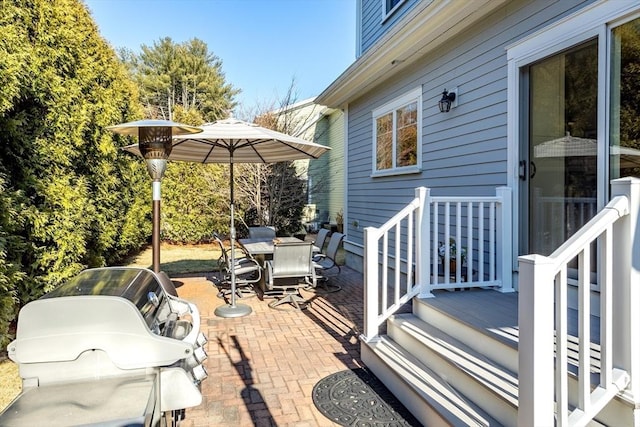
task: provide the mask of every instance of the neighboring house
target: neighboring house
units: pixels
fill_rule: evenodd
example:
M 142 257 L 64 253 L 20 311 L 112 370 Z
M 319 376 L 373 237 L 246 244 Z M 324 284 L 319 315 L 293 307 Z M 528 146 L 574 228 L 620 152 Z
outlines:
M 309 228 L 315 230 L 324 223 L 335 223 L 336 214 L 344 210 L 344 115 L 340 109 L 332 109 L 315 103 L 315 98 L 310 98 L 272 112 L 287 121 L 286 128 L 291 134 L 319 144 L 331 147 L 331 150 L 316 160 L 302 161 L 296 162 L 301 176 L 307 179 L 308 197 L 308 205 L 305 211 L 304 222 L 308 224 Z
M 640 2 L 621 0 L 431 0 L 357 0 L 358 59 L 316 99 L 317 103 L 344 111 L 346 131 L 345 248 L 349 265 L 364 272 L 366 300 L 362 358 L 417 417 L 429 425 L 585 425 L 593 418 L 606 425 L 640 425 L 640 288 L 640 227 L 637 220 L 640 203 L 640 40 Z M 413 314 L 396 314 L 396 310 L 406 301 L 413 301 Z M 388 333 L 380 335 L 377 328 L 386 320 Z

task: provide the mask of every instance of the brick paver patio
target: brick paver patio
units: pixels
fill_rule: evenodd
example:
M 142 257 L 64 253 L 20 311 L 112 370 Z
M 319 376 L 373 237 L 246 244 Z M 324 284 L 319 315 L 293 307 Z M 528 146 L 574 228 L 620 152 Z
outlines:
M 362 274 L 345 267 L 336 280 L 342 287 L 341 291 L 329 294 L 302 292 L 312 302 L 307 309 L 283 311 L 271 309 L 267 306 L 270 299 L 248 298 L 237 299 L 239 303 L 249 305 L 253 310 L 250 315 L 239 318 L 220 318 L 214 315 L 214 309 L 225 302 L 219 298 L 210 276 L 176 278 L 179 296 L 195 303 L 201 311 L 201 328 L 209 340 L 206 348 L 209 356 L 205 364 L 209 376 L 202 384 L 203 401 L 201 405 L 187 410 L 187 418 L 182 425 L 190 427 L 211 426 L 337 426 L 316 409 L 312 400 L 312 389 L 317 382 L 334 372 L 361 367 L 358 337 L 361 331 L 363 315 L 363 295 Z

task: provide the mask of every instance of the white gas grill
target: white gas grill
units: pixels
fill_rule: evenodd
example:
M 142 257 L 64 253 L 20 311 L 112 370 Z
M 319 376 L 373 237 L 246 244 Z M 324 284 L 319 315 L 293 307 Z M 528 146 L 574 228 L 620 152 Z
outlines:
M 207 358 L 205 348 L 206 338 L 200 331 L 200 317 L 195 305 L 178 298 L 168 277 L 145 269 L 116 267 L 86 270 L 62 286 L 23 307 L 19 314 L 16 339 L 8 347 L 9 357 L 18 364 L 23 383 L 23 391 L 0 416 L 0 426 L 68 425 L 143 426 L 177 425 L 184 416 L 184 409 L 201 404 L 200 383 L 208 376 L 202 363 Z

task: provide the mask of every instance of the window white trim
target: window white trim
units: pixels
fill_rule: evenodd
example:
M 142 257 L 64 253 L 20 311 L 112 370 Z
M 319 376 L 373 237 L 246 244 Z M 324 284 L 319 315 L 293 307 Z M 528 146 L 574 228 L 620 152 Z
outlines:
M 422 158 L 422 87 L 420 86 L 389 102 L 373 110 L 372 115 L 372 177 L 383 176 L 396 175 L 421 172 Z M 408 105 L 415 102 L 417 105 L 417 116 L 416 121 L 417 125 L 416 134 L 416 165 L 400 167 L 396 167 L 395 113 L 397 109 Z M 393 156 L 392 167 L 388 169 L 377 170 L 377 132 L 376 119 L 390 113 L 392 113 L 394 118 L 393 123 L 393 137 L 392 152 Z
M 400 8 L 403 3 L 407 0 L 401 0 L 393 7 L 389 10 L 387 12 L 387 6 L 388 0 L 381 0 L 382 6 L 382 18 L 381 22 L 384 23 L 390 16 L 394 14 L 396 10 Z

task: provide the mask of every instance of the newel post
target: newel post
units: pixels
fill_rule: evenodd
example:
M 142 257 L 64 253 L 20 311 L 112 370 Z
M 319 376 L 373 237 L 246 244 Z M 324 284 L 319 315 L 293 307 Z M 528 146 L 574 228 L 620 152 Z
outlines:
M 554 426 L 554 294 L 553 266 L 549 258 L 539 255 L 519 256 L 519 290 L 518 307 L 519 343 L 518 347 L 519 367 L 518 426 Z
M 500 292 L 505 293 L 514 292 L 513 283 L 513 270 L 512 266 L 513 260 L 512 218 L 512 190 L 508 187 L 498 187 L 496 190 L 496 195 L 501 201 L 497 213 L 497 243 L 499 246 L 497 262 L 497 269 L 498 277 L 501 282 L 501 287 Z
M 378 303 L 379 298 L 378 291 L 379 287 L 378 260 L 378 242 L 377 229 L 374 227 L 366 227 L 364 230 L 364 288 L 364 321 L 363 330 L 364 339 L 366 343 L 378 335 Z
M 416 229 L 415 236 L 416 241 L 415 245 L 416 249 L 416 285 L 420 287 L 419 296 L 421 298 L 433 297 L 429 284 L 431 272 L 430 257 L 430 243 L 429 239 L 430 233 L 430 216 L 428 202 L 430 195 L 430 189 L 425 187 L 420 187 L 415 189 L 415 196 L 419 201 L 419 207 L 417 211 Z
M 420 293 L 417 295 L 421 298 L 433 298 L 431 291 L 431 188 L 419 187 L 416 191 L 416 197 L 420 198 L 420 209 L 418 209 L 420 221 L 420 236 L 415 237 L 420 240 L 420 250 L 417 255 L 418 269 L 420 273 L 416 282 L 420 287 Z
M 626 370 L 630 377 L 630 385 L 623 393 L 636 404 L 640 406 L 640 250 L 640 179 L 634 178 L 622 178 L 611 181 L 611 196 L 626 196 L 629 201 L 629 214 L 617 221 L 613 230 L 613 281 L 614 286 L 612 311 L 614 315 L 613 336 L 613 363 L 615 367 Z M 635 425 L 640 425 L 640 419 L 636 418 Z

